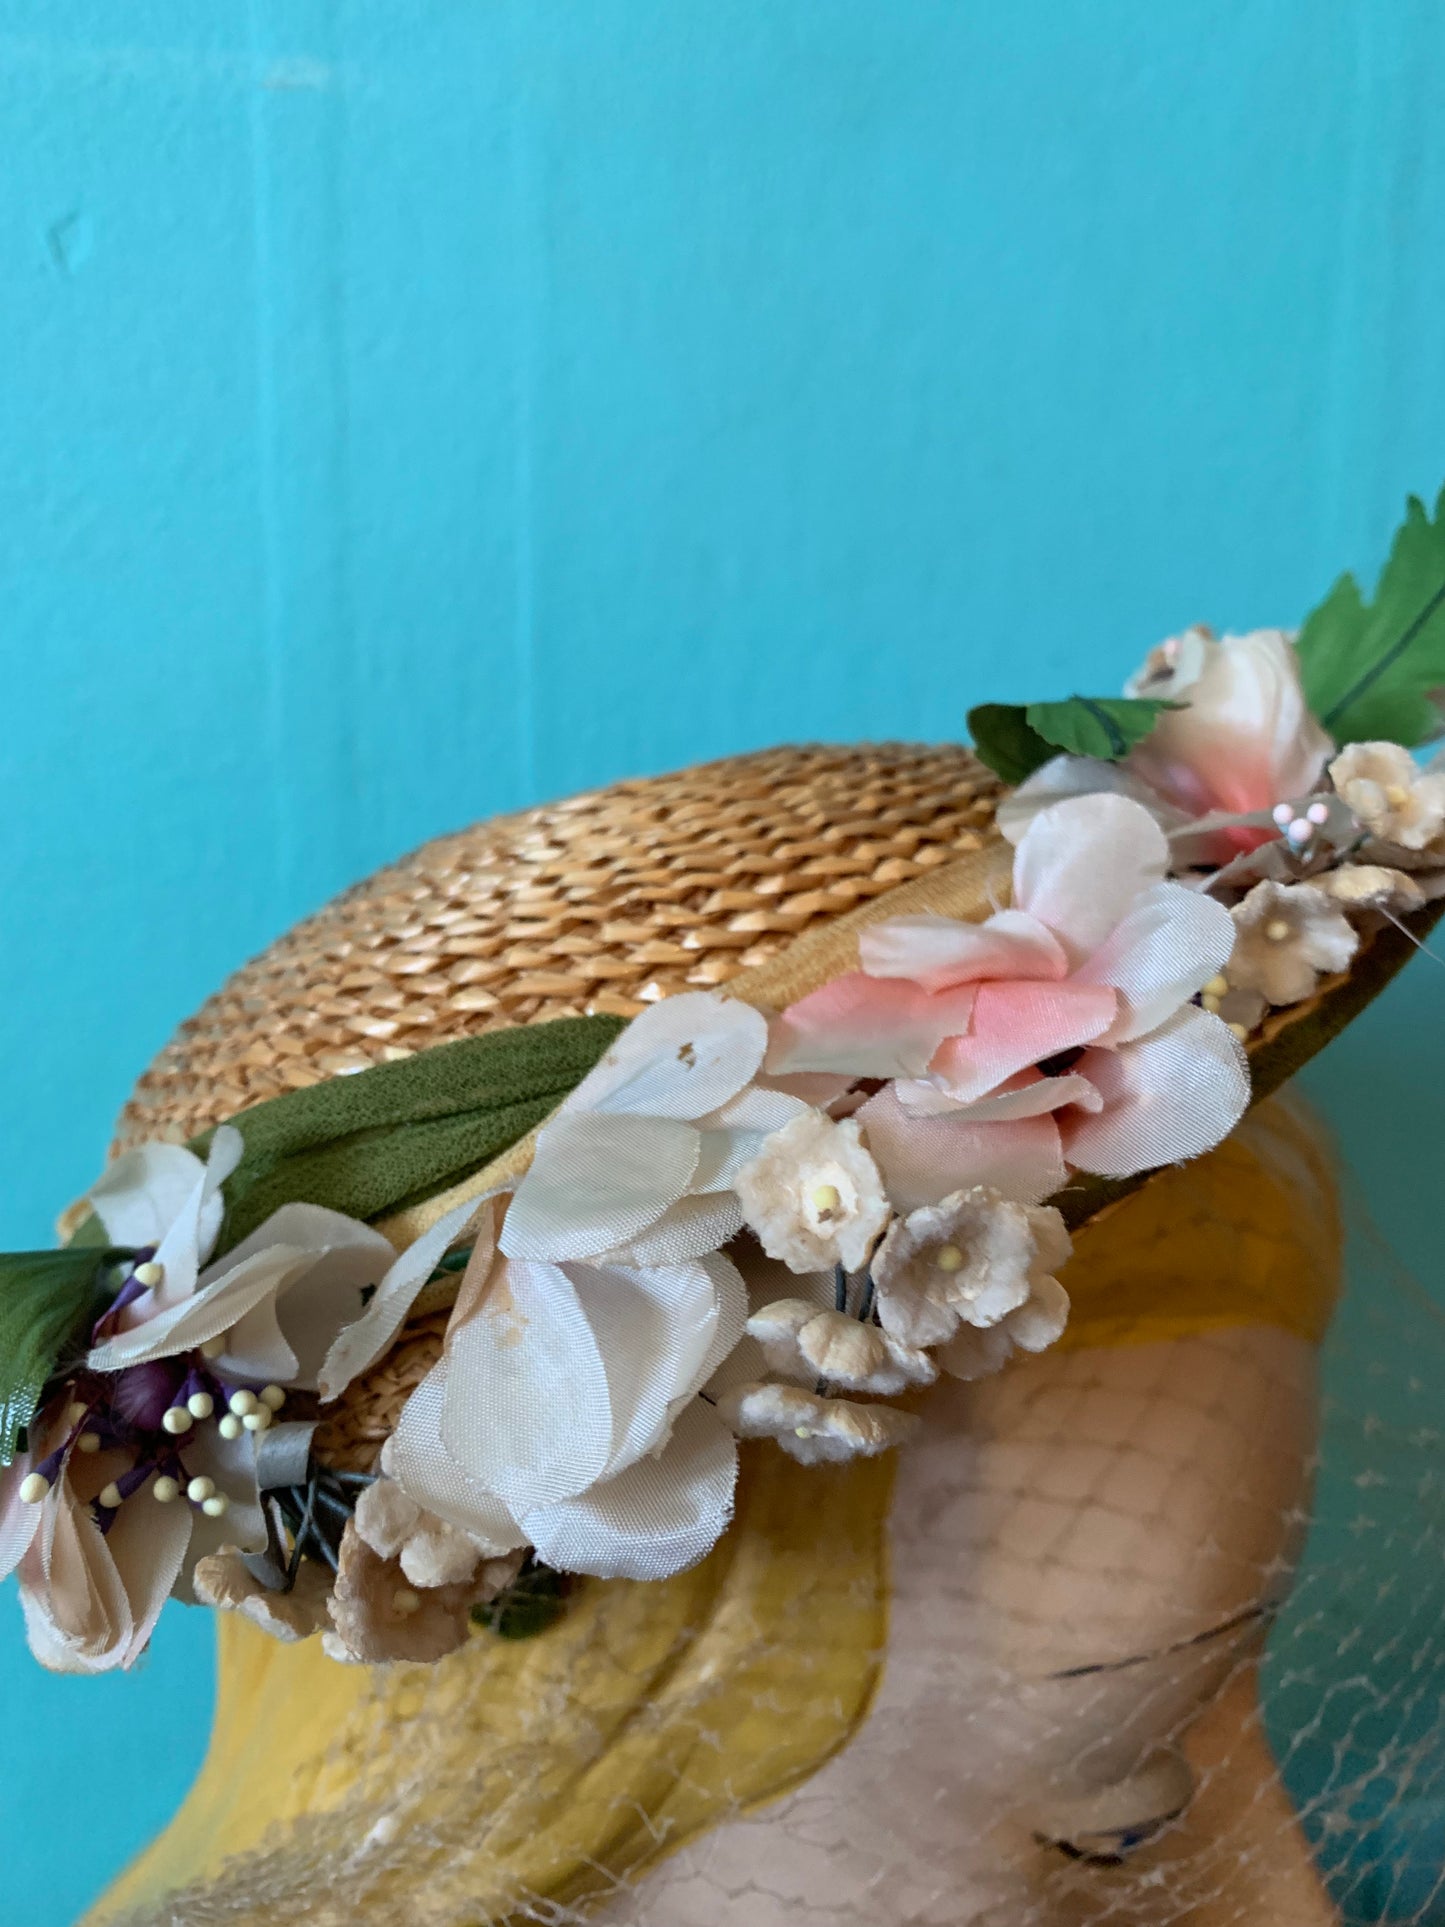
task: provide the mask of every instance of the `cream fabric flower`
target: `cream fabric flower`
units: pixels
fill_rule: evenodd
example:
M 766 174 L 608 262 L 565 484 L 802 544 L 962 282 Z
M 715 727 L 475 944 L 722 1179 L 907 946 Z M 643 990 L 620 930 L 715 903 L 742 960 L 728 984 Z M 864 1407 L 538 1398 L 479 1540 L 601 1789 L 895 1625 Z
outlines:
M 498 1245 L 481 1236 L 468 1266 L 441 1359 L 408 1400 L 381 1467 L 425 1511 L 459 1529 L 492 1555 L 531 1545 L 550 1566 L 604 1577 L 665 1578 L 709 1552 L 730 1516 L 736 1473 L 736 1446 L 712 1410 L 695 1396 L 743 1336 L 748 1294 L 734 1267 L 721 1253 L 658 1267 L 516 1258 L 506 1254 L 506 1223 Z
M 1051 1274 L 1066 1262 L 1073 1248 L 1059 1211 L 1051 1207 L 1019 1205 L 989 1187 L 975 1186 L 918 1210 L 891 1228 L 872 1266 L 882 1327 L 899 1341 L 917 1347 L 946 1345 L 966 1326 L 985 1332 L 1034 1307 L 1033 1317 L 1020 1317 L 1017 1329 L 1033 1335 L 1056 1323 L 1061 1332 L 1069 1301 Z M 951 1368 L 947 1351 L 940 1355 L 946 1370 Z
M 1328 771 L 1339 795 L 1372 836 L 1413 851 L 1422 850 L 1445 834 L 1445 773 L 1423 772 L 1406 749 L 1397 743 L 1377 741 L 1349 744 L 1331 763 Z
M 254 1552 L 266 1542 L 255 1477 L 255 1433 L 266 1428 L 290 1391 L 315 1388 L 323 1358 L 344 1325 L 361 1316 L 365 1290 L 383 1279 L 396 1254 L 382 1235 L 340 1214 L 301 1204 L 285 1206 L 221 1259 L 208 1264 L 222 1225 L 222 1185 L 242 1155 L 241 1134 L 221 1126 L 204 1162 L 183 1147 L 153 1143 L 115 1161 L 90 1196 L 113 1244 L 155 1254 L 138 1265 L 93 1333 L 91 1348 L 32 1428 L 33 1449 L 0 1477 L 0 1512 L 11 1524 L 0 1540 L 0 1576 L 17 1565 L 27 1625 L 35 1657 L 56 1670 L 94 1672 L 130 1666 L 144 1649 L 167 1594 L 191 1597 L 195 1563 L 227 1542 Z
M 1236 927 L 1236 944 L 1227 970 L 1230 984 L 1239 988 L 1258 991 L 1274 1006 L 1294 1005 L 1313 994 L 1321 975 L 1345 970 L 1358 948 L 1358 936 L 1335 903 L 1314 883 L 1283 885 L 1266 880 L 1257 884 L 1232 912 Z
M 767 1046 L 767 1021 L 752 1007 L 713 993 L 688 993 L 664 1001 L 639 1014 L 539 1134 L 531 1166 L 518 1186 L 507 1215 L 503 1246 L 511 1258 L 554 1262 L 605 1259 L 641 1265 L 669 1264 L 720 1249 L 741 1227 L 742 1215 L 733 1187 L 738 1168 L 755 1155 L 768 1134 L 807 1110 L 801 1099 L 752 1084 Z
M 860 1269 L 891 1215 L 878 1168 L 863 1144 L 859 1124 L 852 1117 L 836 1123 L 819 1112 L 806 1110 L 765 1140 L 759 1153 L 736 1172 L 734 1182 L 746 1221 L 770 1256 L 781 1260 L 796 1273 L 810 1273 L 840 1265 L 849 1273 Z
M 997 814 L 1001 832 L 1017 843 L 1036 813 L 1064 798 L 1100 792 L 1122 794 L 1145 805 L 1170 837 L 1175 863 L 1184 868 L 1199 860 L 1218 863 L 1279 836 L 1270 814 L 1278 803 L 1302 800 L 1313 791 L 1334 743 L 1313 717 L 1304 698 L 1292 635 L 1268 629 L 1219 639 L 1198 626 L 1160 644 L 1124 688 L 1127 696 L 1156 698 L 1182 705 L 1161 715 L 1148 737 L 1120 764 L 1064 754 L 1045 764 L 1005 799 Z
M 719 1399 L 719 1413 L 741 1438 L 772 1438 L 794 1459 L 806 1465 L 875 1456 L 903 1442 L 919 1427 L 919 1418 L 885 1405 L 866 1405 L 810 1393 L 794 1385 L 760 1384 L 738 1386 Z
M 1197 817 L 1216 812 L 1253 813 L 1312 791 L 1333 743 L 1311 714 L 1304 698 L 1292 636 L 1275 629 L 1216 639 L 1199 627 L 1161 645 L 1126 687 L 1126 694 L 1183 703 L 1184 707 L 1163 713 L 1149 736 L 1129 754 L 1126 767 L 1171 803 Z
M 889 1396 L 935 1381 L 938 1370 L 926 1352 L 907 1346 L 877 1326 L 834 1310 L 822 1310 L 804 1299 L 790 1298 L 768 1304 L 749 1318 L 746 1332 L 760 1343 L 770 1368 L 783 1376 L 811 1384 L 822 1378 L 846 1390 Z

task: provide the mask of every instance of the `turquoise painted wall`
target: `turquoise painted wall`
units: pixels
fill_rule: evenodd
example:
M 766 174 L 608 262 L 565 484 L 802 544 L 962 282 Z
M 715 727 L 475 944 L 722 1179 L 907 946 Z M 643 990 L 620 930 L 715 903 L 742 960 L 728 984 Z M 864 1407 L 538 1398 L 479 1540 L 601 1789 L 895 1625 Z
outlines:
M 1374 568 L 1405 496 L 1445 474 L 1445 122 L 1438 111 L 1445 17 L 1435 0 L 223 0 L 0 0 L 0 1033 L 3 1242 L 32 1244 L 99 1165 L 110 1119 L 138 1068 L 224 972 L 342 884 L 437 830 L 553 793 L 793 736 L 954 735 L 969 701 L 1116 685 L 1150 643 L 1193 618 L 1235 626 L 1296 619 L 1345 563 Z M 0 1692 L 13 1769 L 0 1787 L 0 1922 L 59 1927 L 174 1805 L 200 1753 L 209 1710 L 208 1626 L 173 1608 L 146 1668 L 129 1680 L 51 1681 L 28 1664 L 10 1588 L 0 1598 Z M 1420 1180 L 1438 1187 L 1438 1095 L 1445 1067 L 1438 967 L 1422 961 L 1311 1077 L 1404 1254 L 1426 1272 L 1433 1257 Z M 82 1808 L 57 1799 L 51 1776 L 79 1772 Z

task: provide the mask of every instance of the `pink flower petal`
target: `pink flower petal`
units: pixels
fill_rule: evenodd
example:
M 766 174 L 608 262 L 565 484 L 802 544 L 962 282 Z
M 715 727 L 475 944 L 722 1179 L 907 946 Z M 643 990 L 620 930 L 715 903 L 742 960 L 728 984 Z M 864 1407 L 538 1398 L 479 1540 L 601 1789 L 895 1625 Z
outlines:
M 976 993 L 972 984 L 932 995 L 913 981 L 875 977 L 854 971 L 836 979 L 787 1008 L 774 1023 L 767 1067 L 770 1074 L 831 1071 L 882 1078 L 921 1075 L 942 1040 L 967 1029 Z
M 1147 890 L 1075 976 L 1075 983 L 1108 984 L 1119 990 L 1122 1008 L 1108 1039 L 1112 1044 L 1143 1036 L 1169 1018 L 1227 964 L 1235 941 L 1234 923 L 1224 906 L 1210 897 L 1168 881 Z
M 1041 1116 L 1075 1104 L 1090 1112 L 1102 1109 L 1103 1099 L 1088 1079 L 1075 1073 L 1048 1077 L 1031 1070 L 1011 1079 L 985 1097 L 962 1107 L 933 1081 L 898 1080 L 891 1086 L 902 1107 L 912 1116 L 957 1115 L 976 1123 L 992 1123 Z
M 1004 910 L 977 925 L 939 916 L 899 918 L 867 928 L 859 936 L 859 953 L 863 971 L 873 977 L 910 979 L 932 993 L 962 984 L 993 978 L 1061 979 L 1068 973 L 1068 960 L 1058 940 L 1037 919 L 1017 910 Z
M 1095 1117 L 1072 1111 L 1061 1119 L 1064 1153 L 1074 1166 L 1105 1176 L 1124 1176 L 1198 1156 L 1223 1140 L 1248 1107 L 1250 1088 L 1248 1064 L 1241 1044 L 1219 1018 L 1189 1006 L 1168 1023 L 1146 1037 L 1111 1050 L 1085 1050 L 1076 1069 L 1102 1092 L 1105 1109 Z
M 934 1080 L 960 1104 L 981 1098 L 1024 1069 L 1102 1036 L 1117 1018 L 1118 994 L 1106 985 L 1069 983 L 990 983 L 979 986 L 968 1035 L 946 1039 L 928 1067 Z
M 942 1116 L 915 1115 L 902 1108 L 890 1087 L 876 1094 L 858 1113 L 869 1149 L 881 1169 L 890 1198 L 897 1209 L 907 1212 L 937 1202 L 956 1190 L 978 1184 L 989 1185 L 1020 1203 L 1037 1203 L 1060 1188 L 1065 1179 L 1058 1126 L 1051 1115 L 983 1124 L 958 1114 Z

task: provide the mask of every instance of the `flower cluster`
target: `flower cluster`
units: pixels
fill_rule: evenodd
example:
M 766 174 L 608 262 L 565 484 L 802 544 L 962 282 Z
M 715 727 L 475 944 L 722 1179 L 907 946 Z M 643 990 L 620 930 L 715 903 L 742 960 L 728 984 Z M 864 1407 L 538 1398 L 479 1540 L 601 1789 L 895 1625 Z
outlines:
M 1276 631 L 1219 640 L 1197 629 L 1160 645 L 1129 690 L 1175 705 L 1115 763 L 1059 755 L 1023 783 L 998 816 L 1014 847 L 1009 898 L 980 921 L 901 915 L 861 929 L 855 967 L 774 1014 L 715 991 L 675 996 L 638 1016 L 540 1129 L 524 1176 L 453 1207 L 399 1256 L 376 1229 L 308 1203 L 290 1203 L 220 1256 L 225 1186 L 244 1148 L 235 1128 L 217 1129 L 206 1156 L 156 1143 L 117 1160 L 89 1199 L 123 1265 L 82 1357 L 58 1371 L 0 1488 L 0 1576 L 17 1569 L 32 1649 L 57 1669 L 97 1671 L 134 1662 L 170 1593 L 235 1609 L 283 1639 L 318 1634 L 339 1661 L 433 1660 L 456 1647 L 504 1590 L 544 1568 L 611 1579 L 661 1579 L 703 1559 L 729 1523 L 744 1440 L 767 1440 L 804 1465 L 878 1454 L 906 1440 L 939 1373 L 974 1380 L 1057 1343 L 1067 1326 L 1069 1235 L 1052 1199 L 1077 1173 L 1117 1180 L 1201 1154 L 1225 1138 L 1250 1101 L 1245 1041 L 1270 1009 L 1299 1004 L 1349 965 L 1369 930 L 1445 894 L 1445 769 L 1424 770 L 1396 743 L 1334 744 L 1305 705 L 1291 639 Z M 443 1263 L 455 1289 L 440 1353 L 411 1392 L 371 1474 L 310 1467 L 308 1425 L 387 1353 Z M 271 1429 L 282 1413 L 302 1442 L 310 1482 L 282 1504 Z
M 1201 992 L 1201 1006 L 1247 1038 L 1271 1009 L 1297 1005 L 1314 995 L 1323 980 L 1348 969 L 1364 937 L 1383 920 L 1394 921 L 1445 895 L 1445 758 L 1425 769 L 1398 742 L 1364 741 L 1337 747 L 1306 705 L 1293 638 L 1275 630 L 1219 639 L 1197 627 L 1158 646 L 1126 692 L 1176 703 L 1118 764 L 1061 754 L 1026 780 L 1000 810 L 1000 827 L 1020 844 L 1039 815 L 1078 795 L 1127 797 L 1148 811 L 1168 839 L 1170 875 L 1229 908 L 1236 928 L 1233 948 Z

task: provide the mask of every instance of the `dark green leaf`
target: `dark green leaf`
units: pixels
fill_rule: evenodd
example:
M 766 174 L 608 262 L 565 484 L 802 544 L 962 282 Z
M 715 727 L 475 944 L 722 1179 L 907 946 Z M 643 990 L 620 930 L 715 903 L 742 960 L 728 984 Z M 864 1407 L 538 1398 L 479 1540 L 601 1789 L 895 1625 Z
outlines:
M 1162 711 L 1183 706 L 1158 699 L 1072 697 L 1064 701 L 1023 705 L 984 704 L 968 713 L 968 724 L 977 755 L 1005 781 L 1016 785 L 1060 752 L 1113 761 L 1121 758 L 1149 735 Z
M 1345 574 L 1305 622 L 1298 644 L 1302 681 L 1311 710 L 1341 745 L 1356 740 L 1387 739 L 1414 746 L 1439 732 L 1441 716 L 1429 696 L 1445 686 L 1445 493 L 1443 489 L 1432 518 L 1418 498 L 1411 497 L 1371 603 L 1366 603 L 1353 576 Z
M 1056 750 L 1107 761 L 1119 760 L 1151 733 L 1162 711 L 1185 706 L 1153 698 L 1073 697 L 1064 701 L 1028 704 L 1026 714 L 1028 725 Z
M 1056 753 L 1054 748 L 1029 725 L 1024 706 L 990 703 L 973 707 L 967 714 L 967 725 L 977 756 L 1009 785 L 1018 785 Z
M 124 1254 L 104 1248 L 74 1248 L 0 1255 L 0 1466 L 12 1463 L 20 1435 L 33 1416 L 45 1384 L 73 1347 L 78 1347 L 111 1294 L 101 1284 L 104 1269 Z

